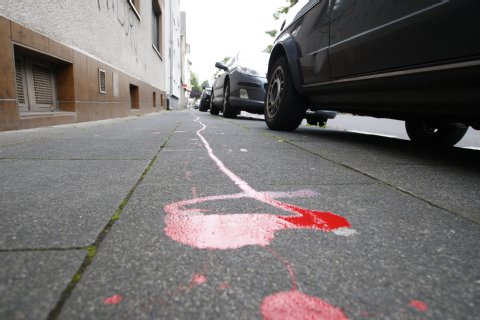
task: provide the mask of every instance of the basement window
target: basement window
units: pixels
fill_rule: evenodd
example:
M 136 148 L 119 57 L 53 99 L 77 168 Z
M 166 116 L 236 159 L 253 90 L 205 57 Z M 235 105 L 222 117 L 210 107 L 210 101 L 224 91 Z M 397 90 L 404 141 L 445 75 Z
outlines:
M 99 92 L 102 94 L 106 94 L 106 71 L 102 69 L 100 69 L 98 70 L 99 82 Z

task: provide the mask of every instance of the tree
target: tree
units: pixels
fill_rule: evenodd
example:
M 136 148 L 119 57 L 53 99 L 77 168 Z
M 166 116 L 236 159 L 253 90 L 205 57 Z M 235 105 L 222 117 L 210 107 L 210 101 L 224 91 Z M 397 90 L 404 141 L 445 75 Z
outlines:
M 275 20 L 279 20 L 281 16 L 287 13 L 288 13 L 289 9 L 299 1 L 297 0 L 287 0 L 287 1 L 289 4 L 287 6 L 281 7 L 273 14 L 273 16 Z
M 276 12 L 273 15 L 273 16 L 275 20 L 279 20 L 281 16 L 286 15 L 284 14 L 288 13 L 289 9 L 299 1 L 297 0 L 286 0 L 288 3 L 288 5 L 283 7 L 278 8 Z M 278 32 L 278 30 L 274 29 L 275 30 L 265 31 L 265 32 L 273 38 L 275 38 Z M 270 53 L 273 47 L 272 45 L 268 45 L 264 50 L 264 52 Z
M 200 87 L 198 81 L 198 76 L 192 71 L 190 71 L 190 80 L 192 89 L 195 89 L 200 90 Z
M 198 76 L 192 71 L 190 71 L 190 82 L 192 89 L 190 96 L 192 98 L 197 98 L 200 96 L 201 92 L 201 88 L 198 82 Z

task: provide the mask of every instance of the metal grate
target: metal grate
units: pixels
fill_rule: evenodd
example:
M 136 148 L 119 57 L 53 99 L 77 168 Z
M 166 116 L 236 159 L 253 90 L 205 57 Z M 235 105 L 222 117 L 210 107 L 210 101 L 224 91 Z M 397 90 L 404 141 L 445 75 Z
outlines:
M 34 64 L 32 64 L 32 70 L 35 100 L 37 104 L 44 104 L 53 105 L 54 101 L 53 89 L 52 76 L 51 70 L 47 68 Z
M 106 92 L 106 74 L 105 70 L 101 69 L 99 69 L 99 92 L 103 94 L 107 93 Z
M 16 79 L 16 86 L 18 103 L 20 104 L 24 104 L 26 103 L 24 86 L 23 67 L 23 61 L 19 59 L 15 59 Z

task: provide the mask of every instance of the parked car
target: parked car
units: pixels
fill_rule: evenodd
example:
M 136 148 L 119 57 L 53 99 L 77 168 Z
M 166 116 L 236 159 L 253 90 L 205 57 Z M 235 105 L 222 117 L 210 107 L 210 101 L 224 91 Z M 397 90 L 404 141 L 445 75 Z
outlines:
M 367 4 L 354 0 L 300 0 L 288 13 L 273 47 L 269 60 L 268 75 L 269 80 L 264 112 L 267 126 L 275 130 L 296 130 L 307 110 L 334 110 L 356 114 L 405 120 L 407 132 L 411 140 L 424 144 L 453 145 L 461 139 L 469 126 L 480 130 L 480 0 L 457 0 L 453 1 L 433 0 L 400 1 L 394 0 L 371 0 Z
M 215 66 L 224 71 L 215 80 L 212 87 L 213 89 L 210 106 L 210 113 L 217 115 L 222 112 L 224 117 L 231 118 L 236 117 L 242 110 L 252 113 L 263 114 L 264 110 L 264 104 L 267 81 L 266 77 L 269 55 L 264 52 L 253 52 L 240 51 L 225 64 L 221 62 L 217 62 Z
M 194 103 L 194 109 L 199 109 L 200 103 L 200 99 L 196 99 Z
M 210 105 L 210 101 L 212 90 L 212 88 L 206 87 L 204 87 L 201 94 L 200 98 L 199 111 L 205 112 L 209 109 Z

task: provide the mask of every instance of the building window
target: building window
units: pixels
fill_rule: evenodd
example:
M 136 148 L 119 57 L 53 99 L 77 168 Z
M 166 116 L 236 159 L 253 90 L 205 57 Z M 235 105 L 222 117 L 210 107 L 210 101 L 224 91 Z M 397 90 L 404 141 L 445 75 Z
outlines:
M 20 111 L 31 111 L 36 112 L 55 111 L 57 102 L 55 86 L 56 86 L 54 72 L 52 67 L 41 62 L 37 61 L 33 58 L 25 57 L 17 55 L 15 58 L 15 69 L 17 95 L 17 99 Z
M 160 6 L 158 2 L 158 0 L 154 0 L 153 2 L 152 0 L 152 44 L 155 50 L 161 55 L 162 51 L 162 14 Z
M 100 69 L 98 70 L 99 74 L 99 91 L 101 94 L 105 94 L 106 92 L 106 71 L 102 69 Z

